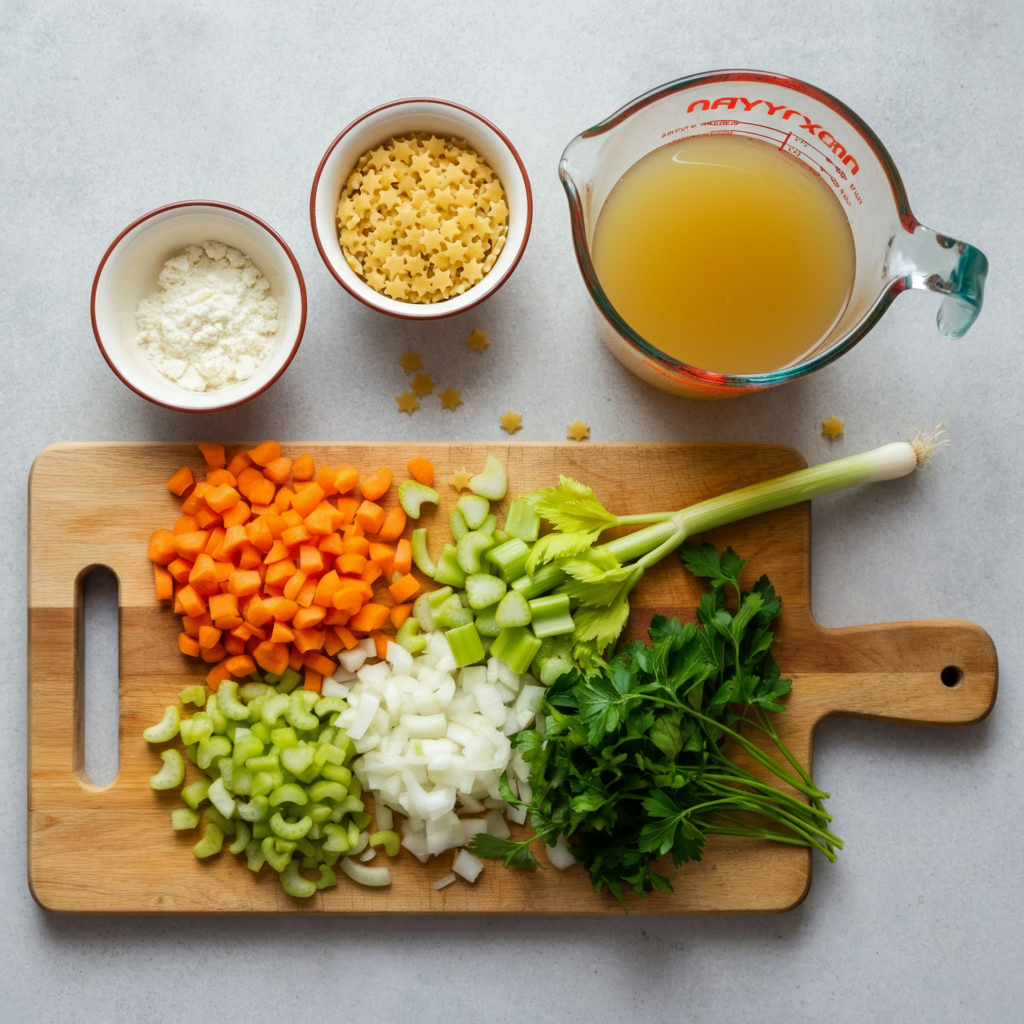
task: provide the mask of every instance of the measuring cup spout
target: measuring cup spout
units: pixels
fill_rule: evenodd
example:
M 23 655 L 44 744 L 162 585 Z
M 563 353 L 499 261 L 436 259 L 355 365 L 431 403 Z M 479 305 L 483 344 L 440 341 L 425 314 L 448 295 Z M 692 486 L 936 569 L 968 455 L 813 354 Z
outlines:
M 902 281 L 904 287 L 929 290 L 944 296 L 937 315 L 938 330 L 943 336 L 954 339 L 962 337 L 975 321 L 982 308 L 984 285 L 988 269 L 988 260 L 982 252 L 973 246 L 917 225 L 912 233 L 901 232 L 891 243 L 887 263 L 888 272 L 894 279 Z

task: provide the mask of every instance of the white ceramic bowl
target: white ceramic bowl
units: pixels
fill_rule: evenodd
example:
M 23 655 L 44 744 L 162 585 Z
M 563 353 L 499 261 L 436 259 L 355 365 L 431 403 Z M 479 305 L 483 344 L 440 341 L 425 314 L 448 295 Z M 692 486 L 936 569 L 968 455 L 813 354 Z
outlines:
M 508 279 L 521 258 L 531 230 L 533 209 L 532 194 L 524 163 L 506 136 L 494 125 L 470 109 L 448 101 L 429 98 L 409 98 L 388 103 L 364 113 L 340 133 L 327 150 L 317 170 L 310 197 L 311 226 L 318 250 L 331 273 L 350 294 L 372 308 L 395 317 L 417 320 L 436 319 L 457 314 L 475 306 L 497 290 Z M 478 282 L 461 294 L 436 303 L 420 304 L 396 300 L 375 291 L 351 269 L 344 258 L 338 234 L 336 214 L 342 188 L 361 155 L 390 138 L 415 132 L 426 132 L 465 140 L 489 165 L 501 181 L 510 215 L 505 245 L 490 271 Z
M 111 244 L 100 263 L 93 284 L 91 307 L 93 330 L 101 352 L 115 374 L 133 391 L 158 405 L 177 410 L 198 412 L 223 410 L 243 404 L 267 389 L 287 368 L 299 346 L 306 322 L 306 292 L 301 270 L 290 248 L 271 227 L 247 211 L 219 202 L 188 201 L 160 207 L 135 220 Z M 277 301 L 279 326 L 272 352 L 249 380 L 206 393 L 187 391 L 159 373 L 139 344 L 135 313 L 140 301 L 158 292 L 157 279 L 166 261 L 190 244 L 200 244 L 208 240 L 218 241 L 244 252 L 269 281 L 271 294 Z

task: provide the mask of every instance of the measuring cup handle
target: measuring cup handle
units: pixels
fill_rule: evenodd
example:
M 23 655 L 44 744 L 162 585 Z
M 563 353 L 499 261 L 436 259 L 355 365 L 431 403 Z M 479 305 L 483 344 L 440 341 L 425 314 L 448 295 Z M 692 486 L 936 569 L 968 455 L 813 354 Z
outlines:
M 918 224 L 912 233 L 900 232 L 891 244 L 888 263 L 889 272 L 896 280 L 902 280 L 904 287 L 929 290 L 945 296 L 937 315 L 938 331 L 946 337 L 959 339 L 968 331 L 980 312 L 983 301 L 984 284 L 988 269 L 988 261 L 984 254 L 973 246 L 938 233 Z

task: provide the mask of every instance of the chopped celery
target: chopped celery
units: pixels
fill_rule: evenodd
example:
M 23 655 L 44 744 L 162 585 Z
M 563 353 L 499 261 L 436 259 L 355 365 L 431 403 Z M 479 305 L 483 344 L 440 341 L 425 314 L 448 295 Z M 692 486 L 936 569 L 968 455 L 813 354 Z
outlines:
M 235 813 L 236 807 L 234 799 L 230 793 L 226 790 L 223 778 L 218 778 L 212 782 L 208 792 L 208 797 L 215 808 L 226 818 L 231 818 Z
M 396 634 L 396 642 L 412 655 L 425 649 L 427 642 L 425 637 L 420 634 L 420 625 L 418 619 L 413 615 L 406 619 L 399 628 Z
M 221 851 L 224 839 L 224 832 L 215 824 L 208 819 L 203 837 L 195 844 L 193 851 L 196 857 L 200 859 L 215 855 Z
M 483 637 L 496 637 L 502 628 L 496 621 L 495 615 L 498 605 L 497 603 L 486 608 L 482 609 L 476 613 L 474 620 L 478 633 Z
M 294 849 L 294 843 L 277 840 L 273 835 L 263 838 L 261 845 L 262 852 L 266 860 L 278 873 L 282 873 L 291 861 L 291 855 Z M 278 848 L 279 841 L 282 845 L 283 849 Z
M 299 898 L 310 898 L 317 890 L 317 884 L 303 877 L 299 872 L 299 865 L 297 861 L 290 859 L 284 869 L 280 874 L 281 886 L 288 895 Z
M 270 805 L 275 807 L 286 802 L 300 806 L 304 805 L 309 801 L 306 793 L 301 787 L 294 783 L 287 783 L 278 787 L 270 794 L 269 799 Z
M 537 540 L 539 535 L 540 517 L 536 511 L 522 498 L 516 498 L 510 503 L 504 529 L 507 533 L 525 542 L 531 543 Z
M 245 851 L 251 840 L 251 831 L 245 823 L 240 821 L 236 823 L 236 835 L 235 840 L 229 848 L 230 852 L 237 855 Z
M 334 696 L 327 696 L 319 699 L 314 706 L 313 711 L 320 718 L 327 717 L 331 712 L 347 710 L 349 704 L 341 698 Z
M 212 781 L 208 777 L 204 777 L 182 788 L 181 795 L 186 804 L 195 811 L 206 798 Z
M 484 659 L 485 653 L 478 632 L 474 623 L 470 621 L 464 625 L 451 629 L 445 634 L 453 656 L 458 666 L 463 667 L 474 664 Z
M 464 521 L 470 530 L 477 530 L 490 512 L 490 502 L 485 498 L 475 494 L 466 494 L 459 497 L 457 507 L 462 516 Z
M 437 565 L 437 569 L 433 577 L 435 581 L 441 584 L 460 588 L 464 585 L 467 573 L 461 567 L 458 561 L 455 545 L 445 545 Z
M 173 789 L 181 785 L 184 779 L 185 770 L 183 757 L 178 750 L 172 748 L 162 751 L 161 756 L 163 763 L 161 770 L 150 778 L 149 783 L 150 787 L 157 790 Z
M 492 644 L 490 654 L 504 662 L 513 672 L 522 673 L 526 671 L 540 647 L 541 641 L 524 626 L 503 628 Z
M 297 687 L 302 681 L 302 677 L 299 672 L 289 667 L 282 673 L 280 681 L 277 685 L 279 692 L 284 693 L 289 693 Z
M 460 627 L 472 622 L 473 616 L 471 611 L 463 605 L 459 595 L 453 593 L 434 614 L 435 623 L 444 628 Z
M 211 693 L 208 697 L 204 712 L 208 715 L 213 727 L 213 733 L 219 735 L 226 733 L 228 726 L 228 719 L 219 708 L 216 693 Z
M 300 819 L 293 821 L 286 820 L 280 812 L 275 812 L 268 820 L 273 833 L 280 838 L 291 841 L 297 841 L 306 835 L 313 823 L 310 815 L 305 815 Z
M 172 809 L 171 817 L 172 828 L 177 831 L 191 830 L 198 826 L 200 818 L 199 812 L 187 807 Z
M 265 795 L 252 795 L 248 801 L 237 802 L 236 809 L 240 818 L 249 822 L 256 822 L 264 820 L 269 815 L 269 801 Z
M 508 584 L 512 584 L 517 580 L 524 576 L 530 549 L 522 539 L 514 537 L 490 549 L 487 554 L 487 558 L 496 569 L 498 576 Z
M 569 597 L 565 594 L 552 594 L 529 601 L 529 607 L 532 614 L 532 627 L 535 635 L 541 638 L 562 634 L 572 633 L 575 627 L 569 609 Z
M 260 841 L 254 838 L 247 845 L 245 849 L 248 867 L 251 871 L 258 872 L 263 866 L 266 860 L 262 850 Z
M 225 816 L 214 806 L 208 806 L 204 812 L 208 821 L 216 825 L 226 835 L 234 835 L 235 831 L 235 825 L 233 821 Z
M 467 577 L 465 587 L 469 603 L 469 607 L 475 610 L 481 610 L 497 603 L 504 597 L 507 589 L 506 584 L 495 576 L 484 573 L 473 573 Z
M 257 698 L 263 696 L 269 697 L 276 692 L 273 687 L 268 684 L 261 682 L 249 682 L 240 687 L 238 691 L 238 696 L 247 702 L 247 706 L 251 707 L 253 701 Z
M 231 741 L 225 736 L 216 734 L 205 738 L 200 741 L 197 753 L 197 766 L 204 770 L 208 769 L 215 759 L 231 754 L 232 748 Z
M 437 590 L 428 592 L 424 595 L 431 617 L 437 612 L 449 597 L 453 594 L 453 590 L 451 586 L 446 586 Z
M 183 743 L 187 746 L 198 743 L 207 737 L 213 734 L 213 725 L 208 716 L 203 711 L 188 719 L 181 720 L 179 726 L 179 733 Z
M 532 613 L 529 604 L 522 594 L 513 589 L 506 593 L 498 605 L 495 614 L 496 623 L 502 628 L 509 627 L 525 626 L 531 623 Z
M 427 576 L 433 578 L 437 568 L 429 553 L 427 545 L 427 528 L 418 528 L 411 533 L 411 551 L 413 560 L 416 566 Z
M 400 505 L 410 518 L 415 519 L 420 518 L 422 503 L 438 504 L 440 498 L 438 492 L 432 488 L 415 480 L 409 479 L 402 482 L 398 488 L 398 497 Z
M 370 835 L 368 840 L 370 848 L 383 845 L 388 856 L 393 857 L 398 855 L 400 844 L 400 838 L 397 832 L 390 830 L 386 830 L 376 832 Z
M 469 487 L 473 493 L 493 501 L 499 501 L 504 498 L 507 490 L 507 475 L 504 465 L 493 455 L 487 457 L 484 470 L 470 479 Z
M 297 747 L 299 741 L 293 728 L 289 726 L 272 730 L 270 737 L 273 744 L 281 751 L 287 748 Z
M 456 544 L 456 558 L 461 569 L 469 574 L 482 572 L 481 558 L 494 546 L 493 533 L 481 531 L 468 531 Z
M 220 684 L 217 693 L 217 709 L 228 719 L 234 721 L 246 721 L 248 717 L 248 709 L 237 699 L 237 682 L 232 679 L 223 679 Z
M 337 885 L 337 880 L 336 875 L 331 866 L 325 863 L 320 863 L 319 868 L 321 878 L 316 884 L 316 889 L 323 889 Z
M 537 569 L 533 576 L 522 576 L 512 584 L 513 588 L 521 592 L 528 600 L 543 595 L 562 583 L 569 577 L 556 563 L 552 562 L 544 565 Z
M 562 675 L 576 667 L 572 655 L 572 643 L 571 636 L 564 634 L 545 638 L 542 642 L 541 646 L 531 665 L 531 672 L 544 686 L 550 686 Z
M 143 731 L 143 738 L 150 743 L 159 743 L 166 742 L 174 738 L 179 733 L 180 715 L 176 706 L 169 705 L 166 709 L 162 718 L 158 724 L 149 727 Z
M 179 699 L 182 704 L 192 703 L 198 707 L 204 706 L 206 701 L 206 691 L 204 686 L 197 684 L 184 688 L 179 695 Z
M 340 801 L 345 798 L 346 792 L 345 788 L 341 783 L 327 780 L 324 780 L 311 786 L 309 793 L 310 798 L 315 801 L 332 800 Z
M 471 530 L 460 510 L 456 508 L 451 511 L 449 515 L 449 524 L 451 533 L 456 543 Z
M 261 709 L 261 721 L 267 725 L 272 727 L 277 723 L 277 719 L 289 708 L 291 702 L 289 696 L 285 694 L 278 694 L 266 700 Z

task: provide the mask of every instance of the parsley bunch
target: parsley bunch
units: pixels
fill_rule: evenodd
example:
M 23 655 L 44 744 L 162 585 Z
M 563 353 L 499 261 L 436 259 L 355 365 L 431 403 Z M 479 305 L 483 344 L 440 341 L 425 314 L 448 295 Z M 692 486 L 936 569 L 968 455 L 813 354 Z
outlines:
M 710 545 L 681 547 L 683 563 L 696 575 L 712 582 L 696 610 L 696 624 L 654 616 L 649 632 L 650 644 L 631 642 L 607 662 L 597 656 L 561 676 L 549 690 L 542 708 L 544 729 L 519 732 L 513 741 L 531 767 L 529 808 L 534 834 L 520 843 L 480 834 L 469 845 L 474 854 L 532 871 L 539 866 L 528 846 L 537 836 L 552 846 L 564 834 L 576 859 L 586 866 L 596 891 L 607 889 L 621 901 L 624 885 L 644 896 L 653 890 L 673 891 L 668 879 L 654 869 L 658 858 L 670 854 L 675 865 L 700 858 L 707 835 L 717 833 L 752 837 L 814 848 L 833 861 L 843 842 L 829 830 L 823 794 L 778 737 L 769 714 L 786 710 L 780 701 L 791 689 L 771 655 L 772 626 L 782 604 L 765 575 L 745 594 L 738 579 L 746 564 L 730 548 L 721 555 Z M 726 757 L 726 743 L 739 747 L 761 769 L 757 775 Z M 776 749 L 775 757 L 740 732 L 741 727 L 762 733 Z M 506 780 L 501 795 L 518 804 Z M 784 790 L 765 779 L 772 776 L 785 785 Z

